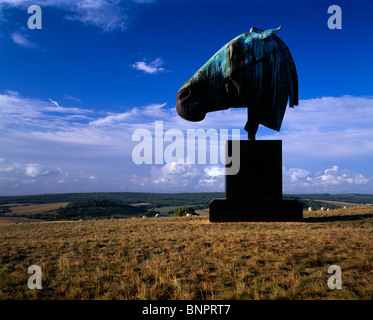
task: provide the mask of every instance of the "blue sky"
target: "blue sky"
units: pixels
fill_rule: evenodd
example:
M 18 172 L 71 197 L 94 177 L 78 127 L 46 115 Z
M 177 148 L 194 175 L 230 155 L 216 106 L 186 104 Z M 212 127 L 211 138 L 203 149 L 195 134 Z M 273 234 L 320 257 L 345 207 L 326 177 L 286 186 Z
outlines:
M 176 114 L 175 99 L 178 89 L 225 43 L 254 26 L 263 29 L 283 27 L 278 36 L 290 47 L 298 72 L 300 106 L 287 110 L 280 133 L 260 127 L 257 139 L 283 139 L 283 171 L 284 193 L 323 193 L 373 193 L 373 121 L 372 64 L 373 4 L 369 1 L 295 1 L 151 0 L 114 1 L 100 0 L 46 0 L 42 1 L 0 0 L 0 195 L 69 192 L 117 191 L 176 192 L 224 191 L 224 180 L 213 165 L 189 165 L 178 162 L 160 165 L 134 165 L 131 154 L 136 142 L 131 141 L 135 129 L 144 128 L 154 132 L 154 122 L 163 120 L 165 129 L 176 128 L 185 132 L 189 128 L 242 129 L 245 124 L 245 109 L 211 113 L 200 123 L 191 123 L 182 119 Z M 27 8 L 34 3 L 42 8 L 42 30 L 29 30 Z M 342 8 L 342 29 L 330 30 L 327 25 L 329 6 L 335 4 Z

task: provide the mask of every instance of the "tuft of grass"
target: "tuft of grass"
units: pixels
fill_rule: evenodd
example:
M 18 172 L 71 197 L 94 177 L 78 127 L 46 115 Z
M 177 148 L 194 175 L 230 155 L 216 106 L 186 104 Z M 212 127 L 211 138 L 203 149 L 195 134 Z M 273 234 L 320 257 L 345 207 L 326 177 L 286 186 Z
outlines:
M 0 299 L 138 299 L 170 300 L 211 299 L 357 299 L 371 299 L 373 291 L 373 208 L 368 206 L 327 211 L 304 212 L 304 222 L 294 223 L 269 222 L 263 223 L 237 222 L 233 223 L 210 223 L 207 216 L 194 217 L 190 219 L 183 217 L 174 217 L 147 219 L 135 218 L 129 219 L 95 220 L 79 222 L 47 222 L 31 224 L 0 226 Z M 27 268 L 34 263 L 42 268 L 42 290 L 29 290 Z M 342 268 L 342 290 L 330 290 L 326 284 L 330 276 L 327 272 L 328 267 L 335 264 Z

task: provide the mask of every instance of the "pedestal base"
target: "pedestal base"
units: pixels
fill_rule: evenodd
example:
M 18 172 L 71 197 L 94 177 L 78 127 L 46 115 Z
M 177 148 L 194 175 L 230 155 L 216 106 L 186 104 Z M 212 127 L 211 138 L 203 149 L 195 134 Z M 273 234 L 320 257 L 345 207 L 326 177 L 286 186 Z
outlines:
M 278 200 L 242 200 L 220 199 L 214 199 L 209 206 L 210 213 L 209 217 L 211 222 L 273 222 L 278 221 L 285 222 L 298 222 L 302 220 L 303 216 L 303 209 L 302 205 L 299 201 L 282 199 Z

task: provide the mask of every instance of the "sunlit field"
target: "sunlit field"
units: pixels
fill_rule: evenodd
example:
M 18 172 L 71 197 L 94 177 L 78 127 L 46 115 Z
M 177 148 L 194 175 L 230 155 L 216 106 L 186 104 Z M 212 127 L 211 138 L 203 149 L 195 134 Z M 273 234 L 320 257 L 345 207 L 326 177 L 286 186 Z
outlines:
M 79 221 L 73 222 L 47 222 L 0 225 L 0 299 L 7 299 L 223 299 L 373 299 L 373 207 L 361 206 L 327 211 L 304 212 L 304 221 L 299 223 L 210 223 L 207 215 L 189 218 L 185 217 L 141 218 Z M 30 265 L 39 265 L 42 271 L 42 290 L 30 290 L 26 284 L 30 275 L 26 272 Z M 329 290 L 327 282 L 330 275 L 327 271 L 330 265 L 339 265 L 342 270 L 342 289 Z

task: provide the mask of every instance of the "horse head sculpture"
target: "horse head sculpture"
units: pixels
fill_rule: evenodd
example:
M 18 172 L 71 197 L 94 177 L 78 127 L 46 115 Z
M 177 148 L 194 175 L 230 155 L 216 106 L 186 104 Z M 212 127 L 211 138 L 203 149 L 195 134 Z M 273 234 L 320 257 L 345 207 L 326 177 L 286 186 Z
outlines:
M 259 124 L 263 125 L 279 132 L 288 102 L 290 107 L 298 104 L 298 82 L 295 64 L 288 48 L 279 37 L 275 35 L 282 27 L 278 28 L 264 31 L 256 28 L 251 28 L 250 32 L 241 34 L 225 45 L 200 68 L 189 81 L 184 84 L 177 93 L 176 106 L 178 114 L 183 118 L 190 121 L 202 121 L 205 117 L 206 113 L 231 108 L 239 108 L 246 107 L 248 111 L 248 120 L 245 126 L 249 139 L 254 140 Z

